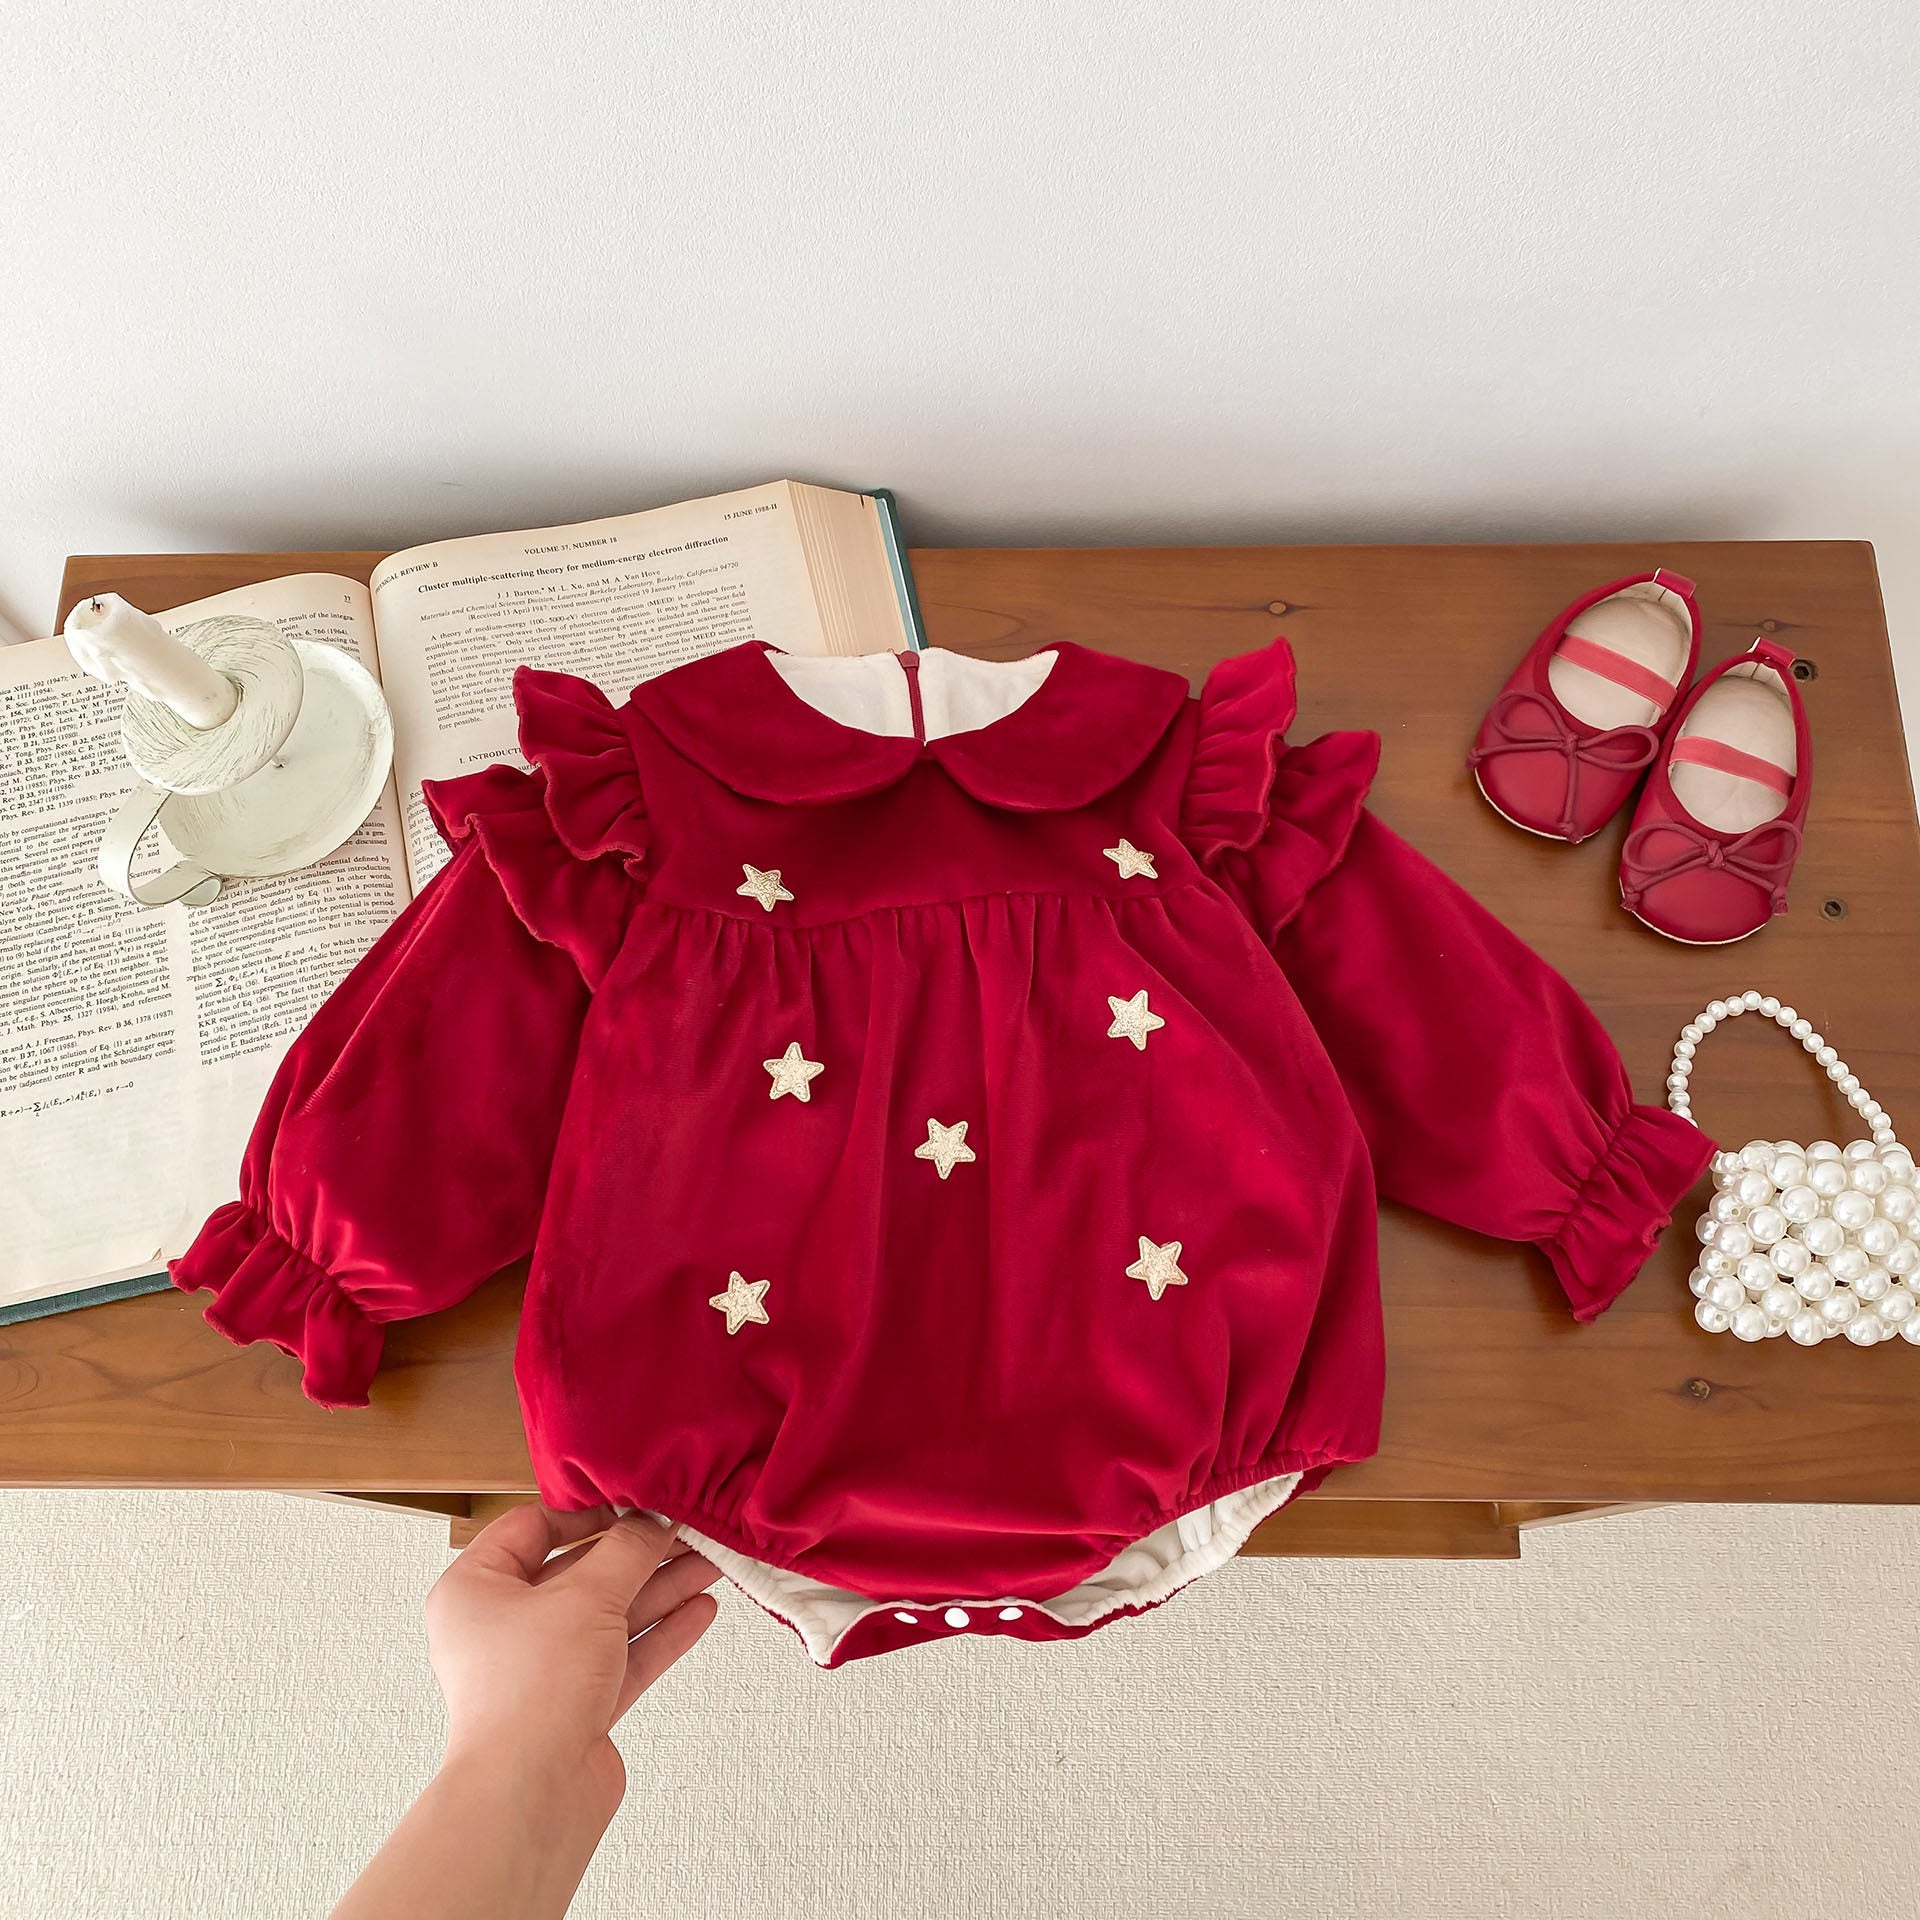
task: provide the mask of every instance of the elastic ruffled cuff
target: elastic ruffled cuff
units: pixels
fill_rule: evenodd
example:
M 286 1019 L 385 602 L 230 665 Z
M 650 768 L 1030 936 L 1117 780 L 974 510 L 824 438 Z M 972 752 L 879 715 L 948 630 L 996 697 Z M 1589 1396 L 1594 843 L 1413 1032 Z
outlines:
M 381 1356 L 384 1333 L 347 1295 L 335 1278 L 279 1235 L 261 1215 L 238 1201 L 216 1209 L 185 1254 L 169 1264 L 174 1285 L 188 1292 L 209 1288 L 216 1296 L 204 1311 L 207 1322 L 239 1345 L 267 1339 L 303 1363 L 303 1390 L 308 1398 L 326 1407 L 364 1406 Z
M 1542 1244 L 1579 1321 L 1591 1321 L 1611 1304 L 1643 1267 L 1677 1206 L 1705 1171 L 1717 1145 L 1690 1122 L 1664 1109 L 1635 1105 L 1620 1125 L 1554 1236 Z

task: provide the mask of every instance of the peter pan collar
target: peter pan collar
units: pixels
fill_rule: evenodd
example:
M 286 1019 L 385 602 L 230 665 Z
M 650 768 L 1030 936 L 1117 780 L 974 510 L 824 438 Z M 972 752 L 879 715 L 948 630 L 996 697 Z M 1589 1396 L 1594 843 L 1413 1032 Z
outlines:
M 786 804 L 823 804 L 873 793 L 903 779 L 923 755 L 932 758 L 971 796 L 990 805 L 1016 811 L 1060 811 L 1088 804 L 1134 772 L 1166 732 L 1188 696 L 1187 682 L 1177 675 L 1065 642 L 1055 643 L 1056 661 L 1041 686 L 1012 713 L 983 727 L 921 743 L 909 737 L 876 735 L 843 725 L 808 704 L 768 661 L 766 644 L 754 640 L 679 667 L 634 689 L 632 704 L 679 752 L 744 796 Z

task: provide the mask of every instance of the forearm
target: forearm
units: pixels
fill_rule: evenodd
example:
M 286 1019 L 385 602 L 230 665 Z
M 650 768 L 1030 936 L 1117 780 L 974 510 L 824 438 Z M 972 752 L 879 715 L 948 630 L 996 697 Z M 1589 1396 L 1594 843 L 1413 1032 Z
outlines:
M 512 1754 L 451 1754 L 335 1910 L 337 1920 L 560 1920 L 620 1799 L 619 1763 L 609 1744 L 605 1760 L 534 1764 Z

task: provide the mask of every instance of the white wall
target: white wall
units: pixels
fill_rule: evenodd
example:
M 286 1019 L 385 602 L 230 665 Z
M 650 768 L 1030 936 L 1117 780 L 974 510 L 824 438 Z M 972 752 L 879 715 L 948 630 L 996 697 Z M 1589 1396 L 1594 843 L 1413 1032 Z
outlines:
M 131 7 L 100 0 L 10 0 L 1 25 L 0 611 L 43 627 L 67 550 L 379 543 L 606 511 L 787 473 L 897 487 L 921 541 L 1182 540 L 1821 535 L 1875 538 L 1897 615 L 1920 627 L 1916 11 L 1908 0 L 1340 0 L 1340 4 L 767 5 L 348 0 L 321 7 Z

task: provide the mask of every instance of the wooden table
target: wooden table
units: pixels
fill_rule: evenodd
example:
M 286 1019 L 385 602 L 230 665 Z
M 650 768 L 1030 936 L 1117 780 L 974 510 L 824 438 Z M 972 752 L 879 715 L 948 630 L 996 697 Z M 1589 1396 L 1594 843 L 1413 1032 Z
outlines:
M 1920 1129 L 1914 993 L 1920 982 L 1920 842 L 1872 553 L 1864 542 L 1600 546 L 919 551 L 913 561 L 934 642 L 1003 659 L 1070 637 L 1201 678 L 1215 660 L 1287 633 L 1301 658 L 1301 739 L 1333 727 L 1376 727 L 1386 741 L 1376 809 L 1559 966 L 1586 994 L 1622 1048 L 1642 1100 L 1659 1101 L 1674 1032 L 1706 999 L 1751 986 L 1792 1001 L 1832 1038 L 1894 1116 Z M 1689 1318 L 1690 1204 L 1636 1285 L 1591 1327 L 1570 1320 L 1543 1259 L 1389 1207 L 1382 1222 L 1389 1375 L 1383 1450 L 1268 1524 L 1252 1551 L 1514 1556 L 1522 1524 L 1649 1501 L 1920 1502 L 1920 1347 L 1744 1345 L 1700 1333 Z M 1659 940 L 1619 910 L 1614 877 L 1623 823 L 1574 850 L 1508 828 L 1473 793 L 1462 757 L 1480 714 L 1521 650 L 1557 608 L 1590 584 L 1661 563 L 1696 577 L 1706 623 L 1705 665 L 1768 632 L 1800 652 L 1817 755 L 1814 807 L 1787 917 L 1735 949 L 1694 949 Z M 474 1518 L 532 1484 L 510 1372 L 521 1276 L 506 1273 L 451 1313 L 392 1326 L 370 1409 L 327 1413 L 300 1397 L 294 1363 L 266 1345 L 237 1350 L 203 1325 L 194 1299 L 166 1294 L 0 1329 L 0 1484 L 346 1490 Z M 1849 1110 L 1776 1029 L 1747 1020 L 1717 1033 L 1693 1083 L 1701 1123 L 1736 1145 L 1752 1132 L 1844 1139 L 1859 1131 Z M 108 587 L 155 608 L 298 569 L 368 575 L 377 553 L 74 557 L 59 606 Z

